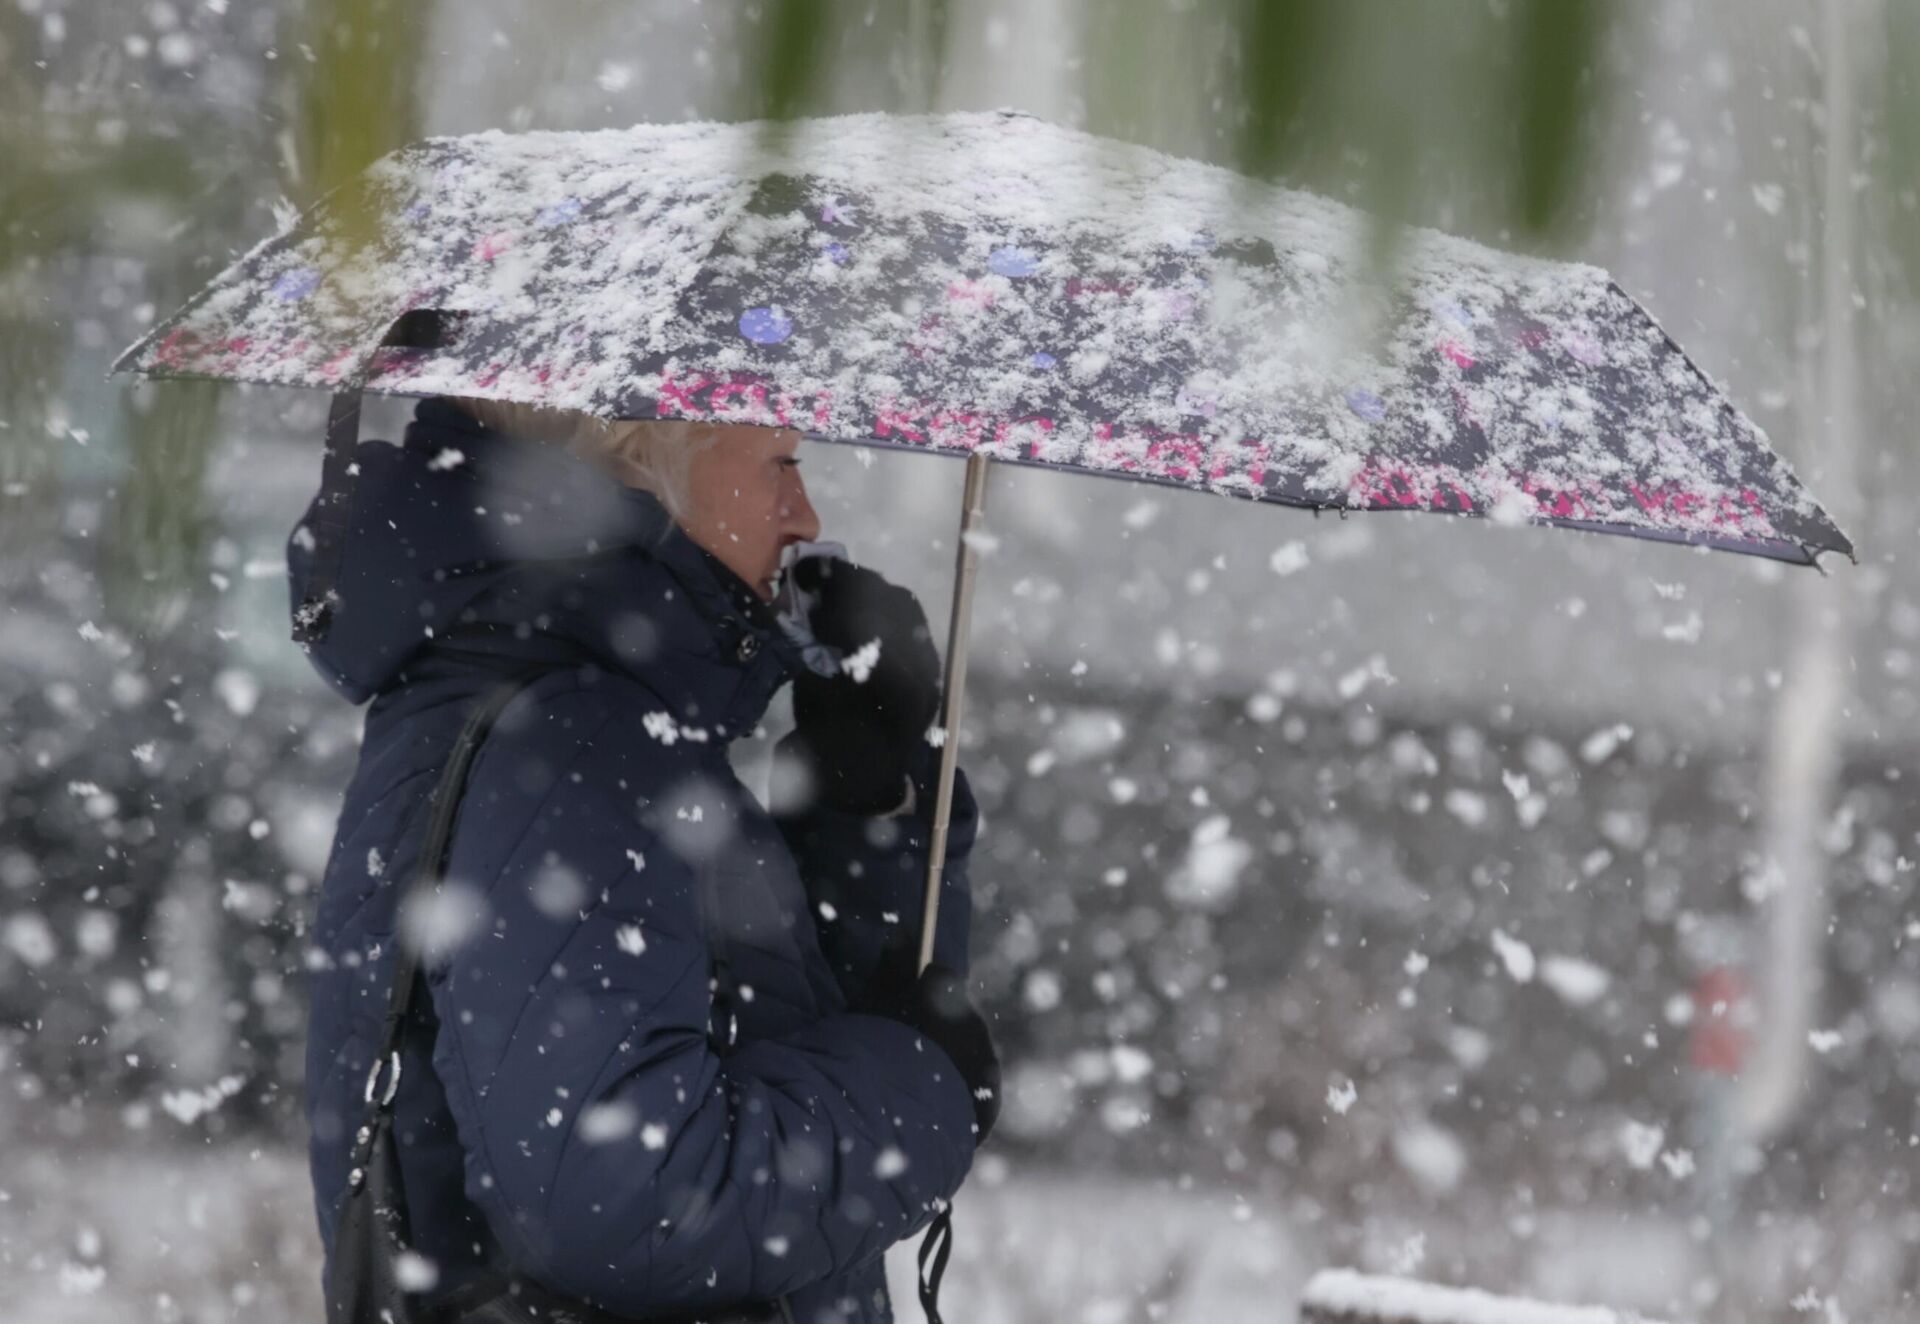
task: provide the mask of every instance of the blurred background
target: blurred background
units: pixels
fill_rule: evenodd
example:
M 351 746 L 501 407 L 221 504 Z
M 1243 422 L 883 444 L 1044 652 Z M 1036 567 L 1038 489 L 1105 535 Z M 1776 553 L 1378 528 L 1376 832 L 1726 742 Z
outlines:
M 616 127 L 643 121 L 1008 107 L 1335 196 L 1380 216 L 1383 272 L 1401 224 L 1608 267 L 1760 425 L 1859 546 L 1860 560 L 1816 573 L 1614 538 L 1380 514 L 1340 519 L 1020 470 L 996 474 L 963 751 L 988 822 L 975 862 L 975 986 L 995 1017 L 1010 1076 L 1006 1119 L 960 1202 L 947 1314 L 973 1321 L 1290 1320 L 1304 1278 L 1329 1263 L 1703 1321 L 1911 1318 L 1920 1274 L 1920 802 L 1920 445 L 1920 6 L 1905 0 L 551 0 L 0 0 L 0 1290 L 22 1321 L 319 1319 L 317 1248 L 302 1145 L 303 936 L 360 719 L 321 686 L 287 636 L 284 542 L 317 482 L 325 399 L 284 390 L 106 380 L 113 355 L 244 251 L 385 150 L 427 134 Z M 960 465 L 822 444 L 807 458 L 810 487 L 832 535 L 946 611 Z M 362 435 L 396 437 L 411 402 L 375 401 Z M 751 782 L 780 723 L 736 751 Z

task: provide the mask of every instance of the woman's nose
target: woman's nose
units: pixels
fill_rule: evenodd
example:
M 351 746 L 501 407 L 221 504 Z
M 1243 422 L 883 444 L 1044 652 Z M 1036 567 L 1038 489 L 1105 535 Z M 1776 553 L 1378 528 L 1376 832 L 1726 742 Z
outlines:
M 820 519 L 812 506 L 803 482 L 796 474 L 791 489 L 782 505 L 782 534 L 784 539 L 794 541 L 817 541 L 821 528 Z

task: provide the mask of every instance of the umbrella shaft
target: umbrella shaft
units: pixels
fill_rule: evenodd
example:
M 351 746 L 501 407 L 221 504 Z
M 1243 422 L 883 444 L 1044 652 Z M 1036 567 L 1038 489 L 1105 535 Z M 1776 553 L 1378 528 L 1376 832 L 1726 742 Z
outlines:
M 990 458 L 976 453 L 968 457 L 956 558 L 955 581 L 944 670 L 942 729 L 944 733 L 929 855 L 918 969 L 922 971 L 932 962 L 959 744 L 959 730 L 962 719 L 973 591 L 978 561 L 974 531 L 984 512 Z

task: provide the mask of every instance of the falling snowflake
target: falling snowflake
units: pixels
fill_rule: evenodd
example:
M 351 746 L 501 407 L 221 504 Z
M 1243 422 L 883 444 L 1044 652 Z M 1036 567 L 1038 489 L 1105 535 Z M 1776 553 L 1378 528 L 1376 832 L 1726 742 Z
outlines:
M 436 1262 L 413 1250 L 407 1249 L 399 1252 L 394 1259 L 395 1282 L 406 1292 L 419 1293 L 432 1290 L 439 1282 L 439 1272 Z
M 1269 559 L 1269 567 L 1274 574 L 1284 577 L 1294 574 L 1306 568 L 1310 562 L 1305 542 L 1293 540 L 1283 544 L 1273 552 Z
M 200 1090 L 182 1090 L 165 1092 L 159 1101 L 163 1110 L 183 1124 L 190 1124 L 199 1118 L 218 1109 L 221 1104 L 238 1093 L 245 1081 L 239 1075 L 229 1075 Z
M 1573 1006 L 1586 1006 L 1596 1001 L 1606 993 L 1612 982 L 1607 970 L 1583 959 L 1561 955 L 1549 955 L 1540 964 L 1540 981 Z
M 1533 979 L 1536 969 L 1536 961 L 1532 949 L 1525 943 L 1508 935 L 1504 931 L 1496 929 L 1491 935 L 1490 942 L 1506 968 L 1508 974 L 1516 983 L 1527 983 Z
M 587 1144 L 604 1144 L 623 1139 L 633 1134 L 638 1124 L 638 1114 L 631 1104 L 621 1101 L 614 1101 L 586 1107 L 580 1114 L 575 1133 Z
M 1622 1149 L 1630 1165 L 1637 1170 L 1645 1170 L 1651 1167 L 1660 1153 L 1665 1137 L 1665 1128 L 1629 1120 L 1621 1127 L 1619 1139 Z
M 1610 757 L 1623 742 L 1632 738 L 1633 727 L 1623 724 L 1617 724 L 1594 732 L 1581 743 L 1580 752 L 1582 759 L 1590 765 L 1598 765 Z

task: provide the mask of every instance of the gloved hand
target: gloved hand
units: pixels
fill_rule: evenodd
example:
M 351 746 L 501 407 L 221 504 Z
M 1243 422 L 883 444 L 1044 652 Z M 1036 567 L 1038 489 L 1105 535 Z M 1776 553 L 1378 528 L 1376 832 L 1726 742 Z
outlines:
M 843 671 L 828 678 L 805 672 L 794 681 L 793 706 L 797 729 L 781 743 L 781 755 L 797 760 L 820 801 L 853 814 L 876 815 L 894 812 L 910 801 L 913 771 L 940 706 L 941 666 L 925 613 L 911 592 L 852 562 L 825 557 L 802 558 L 792 570 L 797 587 L 814 602 L 807 621 L 814 637 L 844 654 Z
M 948 967 L 933 963 L 907 988 L 893 992 L 887 1004 L 869 1006 L 864 1009 L 906 1023 L 943 1051 L 954 1062 L 973 1100 L 978 1142 L 985 1141 L 1000 1114 L 1001 1078 L 999 1059 L 986 1023 L 970 1000 L 965 979 Z

